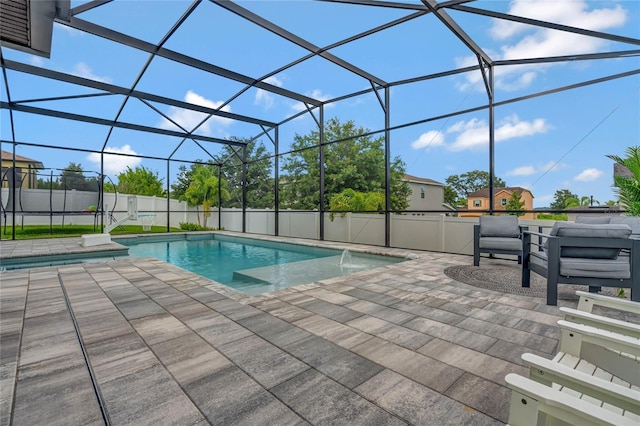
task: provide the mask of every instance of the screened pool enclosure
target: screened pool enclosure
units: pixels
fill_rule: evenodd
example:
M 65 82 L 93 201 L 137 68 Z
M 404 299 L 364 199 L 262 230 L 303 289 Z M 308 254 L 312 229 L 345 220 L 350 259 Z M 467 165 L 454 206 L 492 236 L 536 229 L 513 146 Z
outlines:
M 347 240 L 386 246 L 411 247 L 417 220 L 432 221 L 442 234 L 443 220 L 464 218 L 448 192 L 449 177 L 480 170 L 489 174 L 488 199 L 493 200 L 502 186 L 527 188 L 538 205 L 519 209 L 524 212 L 552 211 L 553 192 L 567 188 L 574 194 L 591 197 L 591 212 L 612 199 L 613 165 L 608 157 L 640 143 L 640 7 L 636 2 L 437 0 L 407 1 L 348 0 L 332 1 L 135 1 L 3 0 L 1 59 L 2 228 L 14 229 L 1 238 L 15 238 L 15 228 L 26 224 L 95 223 L 97 233 L 126 210 L 126 195 L 138 194 L 138 210 L 168 231 L 186 222 L 238 231 L 327 240 Z M 82 187 L 66 188 L 43 168 L 68 172 L 70 164 L 81 178 L 96 184 L 85 202 Z M 127 172 L 146 171 L 162 184 L 152 193 L 142 193 L 123 184 Z M 189 184 L 198 179 L 208 192 L 205 198 L 189 198 Z M 475 214 L 505 212 L 505 203 L 491 202 L 476 209 Z M 55 204 L 51 199 L 69 200 L 73 194 L 75 204 Z M 42 168 L 28 169 L 26 159 L 42 164 Z M 440 251 L 461 251 L 441 242 Z M 23 179 L 29 173 L 37 173 L 37 180 Z

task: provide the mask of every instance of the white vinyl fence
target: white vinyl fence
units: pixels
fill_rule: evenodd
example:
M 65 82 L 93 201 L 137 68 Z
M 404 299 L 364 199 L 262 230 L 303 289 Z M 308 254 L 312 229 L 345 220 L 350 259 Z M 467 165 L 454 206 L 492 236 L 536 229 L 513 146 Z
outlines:
M 477 223 L 477 218 L 460 218 L 437 214 L 413 215 L 402 215 L 392 214 L 390 226 L 390 243 L 392 247 L 462 254 L 473 254 L 473 225 Z M 97 204 L 97 193 L 78 191 L 67 191 L 66 200 L 62 200 L 64 191 L 54 191 L 51 198 L 48 190 L 22 189 L 22 210 L 37 211 L 38 214 L 16 213 L 16 225 L 45 224 L 71 224 L 100 224 L 100 218 L 90 213 L 80 213 L 85 208 Z M 329 214 L 325 212 L 324 231 L 324 240 L 385 246 L 385 216 L 381 214 L 335 214 L 332 221 Z M 281 210 L 278 215 L 279 236 L 315 239 L 320 238 L 320 212 Z M 275 235 L 275 211 L 268 209 L 247 209 L 245 227 L 247 233 Z M 224 207 L 219 214 L 215 207 L 207 219 L 207 226 L 240 232 L 243 228 L 242 209 Z M 158 197 L 136 196 L 139 215 L 153 215 L 152 225 L 167 226 L 167 199 Z M 182 222 L 203 224 L 203 211 L 176 200 L 169 200 L 169 226 L 178 228 Z M 114 211 L 113 216 L 117 220 L 127 217 L 127 195 L 107 193 L 104 200 L 106 213 Z M 554 221 L 520 220 L 521 224 L 529 225 L 532 230 L 538 230 L 540 226 L 550 228 Z M 7 222 L 11 226 L 12 214 L 7 208 L 8 190 L 4 187 L 1 194 Z M 68 210 L 74 213 L 49 215 L 51 205 L 54 211 Z M 109 218 L 105 213 L 104 224 L 109 225 Z M 140 218 L 134 223 L 143 224 Z M 4 226 L 5 219 L 4 214 L 1 219 Z

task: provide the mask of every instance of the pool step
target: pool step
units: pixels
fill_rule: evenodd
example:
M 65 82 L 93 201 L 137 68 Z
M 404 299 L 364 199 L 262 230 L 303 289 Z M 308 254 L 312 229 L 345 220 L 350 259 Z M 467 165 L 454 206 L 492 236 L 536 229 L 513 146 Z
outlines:
M 239 290 L 244 291 L 250 288 L 252 283 L 261 285 L 270 284 L 274 286 L 273 290 L 308 283 L 354 272 L 359 269 L 350 267 L 348 268 L 340 265 L 341 256 L 339 255 L 288 263 L 270 266 L 234 271 L 234 280 L 246 282 L 246 286 Z

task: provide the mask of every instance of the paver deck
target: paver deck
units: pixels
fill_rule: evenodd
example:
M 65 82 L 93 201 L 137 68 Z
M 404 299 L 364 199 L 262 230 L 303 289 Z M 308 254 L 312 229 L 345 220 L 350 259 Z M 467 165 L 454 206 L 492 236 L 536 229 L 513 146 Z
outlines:
M 0 401 L 0 425 L 47 424 L 234 424 L 257 425 L 290 424 L 383 424 L 476 425 L 501 424 L 507 421 L 510 392 L 505 386 L 504 376 L 512 372 L 527 374 L 519 358 L 524 351 L 551 358 L 559 341 L 555 323 L 560 317 L 557 307 L 546 306 L 544 299 L 508 295 L 477 288 L 453 281 L 442 273 L 446 266 L 471 263 L 471 257 L 439 253 L 411 251 L 420 258 L 381 268 L 299 286 L 260 296 L 248 296 L 156 259 L 121 258 L 102 262 L 5 271 L 0 274 Z M 303 243 L 379 253 L 408 254 L 408 250 L 307 241 Z M 67 238 L 62 246 L 58 239 L 23 243 L 44 248 L 48 241 L 66 250 L 79 242 Z M 12 253 L 24 252 L 20 242 L 8 242 Z M 259 237 L 287 241 L 292 239 Z

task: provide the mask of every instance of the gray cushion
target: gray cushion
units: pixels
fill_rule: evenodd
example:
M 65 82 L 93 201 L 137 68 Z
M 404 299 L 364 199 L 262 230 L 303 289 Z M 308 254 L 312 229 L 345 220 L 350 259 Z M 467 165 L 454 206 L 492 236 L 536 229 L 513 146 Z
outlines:
M 621 256 L 616 259 L 599 259 L 577 258 L 560 258 L 560 275 L 566 277 L 608 278 L 615 279 L 628 279 L 630 276 L 629 256 Z M 538 265 L 548 270 L 547 256 L 544 252 L 531 252 L 530 263 Z
M 595 224 L 606 224 L 611 223 L 611 216 L 577 216 L 574 222 L 576 223 Z
M 565 222 L 555 222 L 550 232 L 550 236 L 585 238 L 618 238 L 627 239 L 631 233 L 631 229 L 628 225 L 620 224 L 589 224 Z M 561 257 L 587 258 L 598 259 L 615 259 L 621 250 L 617 248 L 577 247 L 563 247 L 561 253 Z M 546 251 L 548 244 L 546 241 L 544 245 Z
M 479 247 L 482 249 L 505 250 L 516 252 L 522 252 L 522 240 L 515 238 L 489 237 L 481 237 L 479 240 Z
M 640 236 L 640 217 L 624 216 L 615 216 L 611 218 L 611 224 L 625 224 L 630 227 L 632 231 L 632 235 L 637 237 Z
M 503 215 L 499 216 L 479 216 L 480 232 L 480 237 L 486 237 L 518 238 L 520 235 L 520 228 L 518 222 L 517 216 L 509 215 Z
M 628 257 L 621 257 L 617 259 L 597 259 L 575 258 L 560 258 L 560 275 L 568 277 L 588 277 L 599 278 L 622 279 L 630 279 L 630 266 Z

